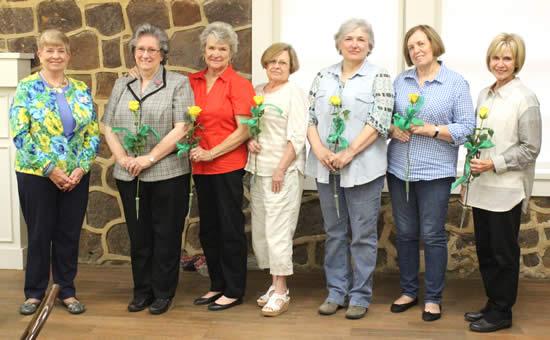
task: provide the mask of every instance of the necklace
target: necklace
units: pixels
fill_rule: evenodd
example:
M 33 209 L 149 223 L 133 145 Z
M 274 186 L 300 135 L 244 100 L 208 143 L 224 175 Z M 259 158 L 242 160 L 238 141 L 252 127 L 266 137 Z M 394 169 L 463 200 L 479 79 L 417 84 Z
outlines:
M 63 88 L 67 86 L 68 85 L 68 81 L 64 74 L 63 77 L 63 79 L 61 83 L 55 84 L 49 80 L 47 78 L 42 71 L 40 74 L 42 78 L 49 86 L 54 91 L 58 93 L 62 93 L 63 92 Z

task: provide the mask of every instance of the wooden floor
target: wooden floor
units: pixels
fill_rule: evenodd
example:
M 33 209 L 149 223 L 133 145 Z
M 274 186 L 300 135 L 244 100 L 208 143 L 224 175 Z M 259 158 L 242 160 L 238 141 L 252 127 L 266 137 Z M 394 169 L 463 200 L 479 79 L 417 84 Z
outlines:
M 57 304 L 40 335 L 39 339 L 275 339 L 344 339 L 349 338 L 392 339 L 465 339 L 485 337 L 503 339 L 550 339 L 550 281 L 520 280 L 520 292 L 517 305 L 514 309 L 514 325 L 511 329 L 484 336 L 467 331 L 467 323 L 463 321 L 463 312 L 479 308 L 484 300 L 480 279 L 448 280 L 443 303 L 443 318 L 430 324 L 421 320 L 421 306 L 400 314 L 391 314 L 388 307 L 399 291 L 397 276 L 377 274 L 375 279 L 374 300 L 365 319 L 354 321 L 345 319 L 343 310 L 332 316 L 319 316 L 316 309 L 325 296 L 323 273 L 298 273 L 290 280 L 291 304 L 288 312 L 278 318 L 266 318 L 261 316 L 254 300 L 266 287 L 267 274 L 257 271 L 249 272 L 248 294 L 243 305 L 222 312 L 208 312 L 204 306 L 193 306 L 192 300 L 208 288 L 208 280 L 196 273 L 182 273 L 174 307 L 164 315 L 154 316 L 145 311 L 137 313 L 127 313 L 126 308 L 131 292 L 130 268 L 126 266 L 92 266 L 80 265 L 77 283 L 79 296 L 89 309 L 84 315 L 72 316 Z M 22 301 L 23 271 L 0 270 L 0 339 L 17 339 L 31 318 L 18 315 L 18 307 Z

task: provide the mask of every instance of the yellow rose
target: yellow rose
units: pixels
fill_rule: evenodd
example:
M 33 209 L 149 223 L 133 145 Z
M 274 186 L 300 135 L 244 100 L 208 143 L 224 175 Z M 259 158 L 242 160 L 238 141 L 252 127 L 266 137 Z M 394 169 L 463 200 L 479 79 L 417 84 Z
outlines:
M 130 101 L 129 100 L 128 107 L 129 109 L 134 112 L 139 110 L 140 107 L 140 103 L 138 101 L 134 100 Z
M 264 101 L 264 97 L 262 96 L 254 96 L 253 99 L 257 106 L 262 105 Z
M 188 107 L 188 113 L 192 120 L 195 121 L 196 119 L 200 114 L 202 110 L 200 107 L 195 105 L 196 106 L 192 106 Z
M 330 100 L 331 105 L 336 106 L 340 106 L 341 104 L 341 100 L 339 96 L 332 96 L 331 95 Z
M 408 95 L 409 97 L 409 99 L 410 103 L 414 104 L 418 101 L 419 95 L 418 93 L 412 93 Z
M 489 109 L 487 107 L 483 106 L 481 106 L 478 112 L 479 118 L 483 120 L 488 118 Z

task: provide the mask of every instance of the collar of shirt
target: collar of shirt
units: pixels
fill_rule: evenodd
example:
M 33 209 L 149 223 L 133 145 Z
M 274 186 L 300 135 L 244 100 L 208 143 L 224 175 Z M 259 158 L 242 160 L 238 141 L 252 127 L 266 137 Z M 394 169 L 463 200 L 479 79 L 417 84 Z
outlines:
M 339 79 L 342 74 L 342 69 L 343 61 L 340 62 L 331 66 L 327 69 L 327 73 L 329 73 L 333 75 Z M 358 75 L 361 76 L 366 76 L 368 71 L 368 62 L 365 58 L 365 60 L 361 66 L 356 72 L 350 79 L 351 79 Z
M 438 61 L 439 65 L 440 63 L 440 68 L 437 74 L 433 80 L 442 84 L 446 82 L 449 78 L 449 72 L 448 68 L 444 65 L 442 61 Z M 417 69 L 418 68 L 414 67 L 404 72 L 406 72 L 404 76 L 405 79 L 414 79 L 418 84 L 418 78 Z
M 494 95 L 498 96 L 502 98 L 505 98 L 511 95 L 515 90 L 517 86 L 521 84 L 519 77 L 516 77 L 495 91 L 491 90 L 495 84 L 495 83 L 488 87 L 488 94 L 490 95 Z
M 236 73 L 232 67 L 232 65 L 228 65 L 226 69 L 219 75 L 219 79 L 223 80 L 225 82 L 229 81 Z M 197 72 L 189 75 L 189 78 L 191 78 L 195 80 L 199 79 L 204 80 L 206 80 L 205 75 L 208 69 L 207 68 Z

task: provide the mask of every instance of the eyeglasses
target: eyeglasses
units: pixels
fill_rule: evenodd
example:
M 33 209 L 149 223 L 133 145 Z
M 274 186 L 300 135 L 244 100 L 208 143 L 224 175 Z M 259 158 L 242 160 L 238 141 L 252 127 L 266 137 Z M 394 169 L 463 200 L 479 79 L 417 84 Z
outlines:
M 146 51 L 150 56 L 154 56 L 160 52 L 160 49 L 146 48 L 142 47 L 138 47 L 137 49 L 136 47 L 136 54 L 141 55 L 145 54 Z
M 286 61 L 278 60 L 271 60 L 269 61 L 268 62 L 268 66 L 272 67 L 276 65 L 277 65 L 281 67 L 286 67 L 290 65 Z

